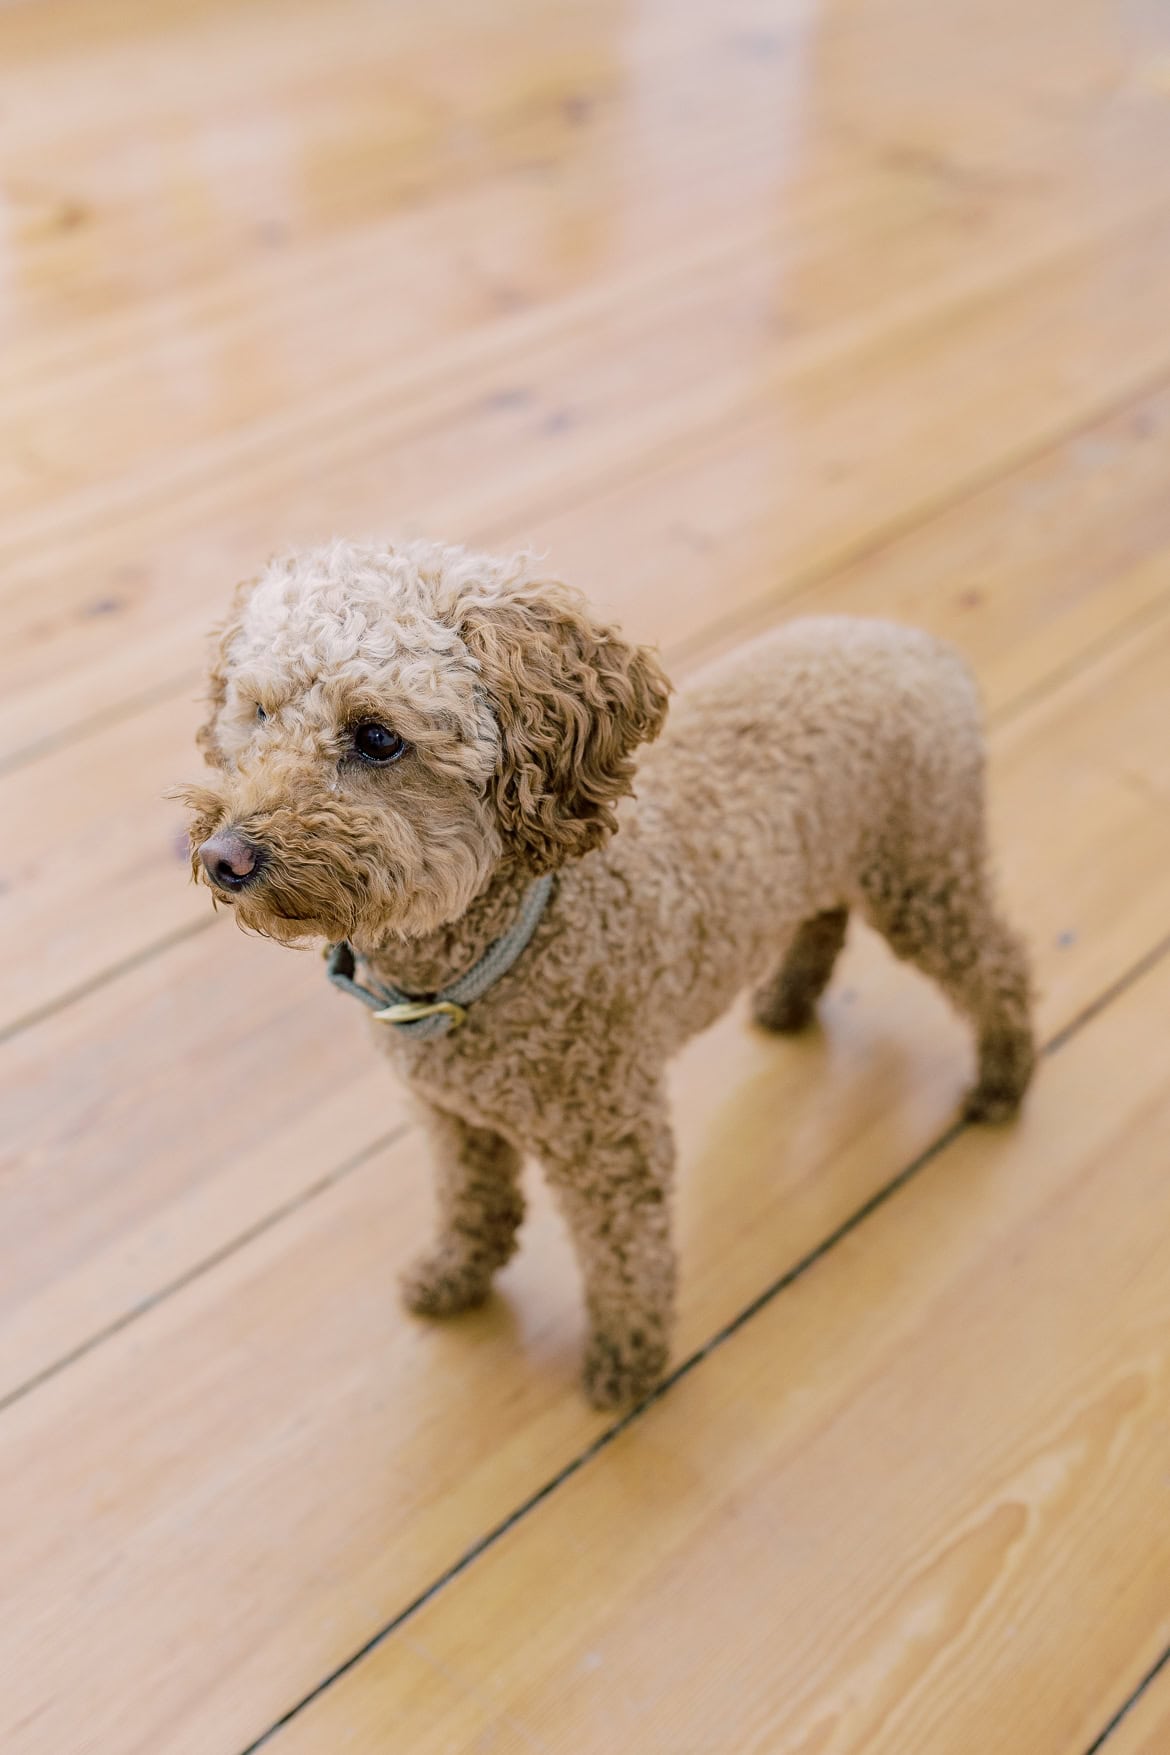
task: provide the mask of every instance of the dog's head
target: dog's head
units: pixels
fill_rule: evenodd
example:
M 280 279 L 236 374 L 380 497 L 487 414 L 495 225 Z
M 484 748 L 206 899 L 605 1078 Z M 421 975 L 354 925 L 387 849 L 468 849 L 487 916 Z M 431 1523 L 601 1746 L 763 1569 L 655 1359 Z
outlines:
M 218 775 L 214 785 L 186 788 L 194 873 L 234 907 L 242 924 L 287 943 L 318 935 L 371 948 L 393 933 L 416 937 L 458 917 L 506 861 L 542 874 L 598 846 L 616 827 L 614 803 L 631 789 L 635 746 L 658 733 L 670 688 L 654 657 L 596 621 L 577 592 L 536 575 L 525 560 L 504 561 L 422 542 L 384 549 L 338 542 L 274 562 L 259 579 L 241 587 L 217 642 L 210 677 L 210 715 L 198 739 Z

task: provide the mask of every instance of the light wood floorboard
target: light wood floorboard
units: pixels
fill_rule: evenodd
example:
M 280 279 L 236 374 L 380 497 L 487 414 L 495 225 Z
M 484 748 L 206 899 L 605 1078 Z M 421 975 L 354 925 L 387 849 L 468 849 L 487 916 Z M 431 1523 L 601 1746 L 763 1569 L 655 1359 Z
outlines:
M 332 1755 L 533 1750 L 568 1755 L 1159 1755 L 1170 1747 L 1166 1530 L 1167 1014 L 1170 998 L 1170 19 L 1156 0 L 563 0 L 29 0 L 0 9 L 0 1749 L 11 1755 Z M 857 930 L 814 1032 L 792 1043 L 755 1035 L 740 1009 L 687 1051 L 675 1070 L 682 1292 L 674 1384 L 618 1435 L 579 1395 L 580 1300 L 565 1238 L 538 1185 L 522 1252 L 484 1312 L 434 1328 L 401 1313 L 394 1282 L 430 1226 L 429 1174 L 404 1101 L 316 962 L 245 939 L 187 883 L 168 786 L 194 776 L 202 638 L 233 586 L 278 547 L 342 531 L 534 545 L 683 674 L 776 620 L 811 610 L 897 616 L 959 642 L 977 667 L 991 722 L 993 829 L 1007 907 L 1033 943 L 1045 1064 L 1020 1128 L 978 1135 L 953 1129 L 971 1048 L 937 995 Z

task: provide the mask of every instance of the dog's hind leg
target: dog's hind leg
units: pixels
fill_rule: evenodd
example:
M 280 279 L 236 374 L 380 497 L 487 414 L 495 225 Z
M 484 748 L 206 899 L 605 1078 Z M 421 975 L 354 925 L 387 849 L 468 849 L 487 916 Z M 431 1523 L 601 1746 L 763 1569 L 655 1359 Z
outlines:
M 980 940 L 978 973 L 975 984 L 978 1043 L 978 1080 L 966 1097 L 965 1116 L 972 1121 L 998 1122 L 1009 1119 L 1017 1112 L 1034 1070 L 1035 1049 L 1031 1017 L 1031 981 L 1026 954 L 1019 938 L 998 916 L 992 914 L 986 919 Z
M 849 911 L 843 907 L 822 912 L 804 922 L 798 931 L 777 973 L 754 992 L 752 1000 L 752 1014 L 758 1024 L 771 1031 L 793 1033 L 803 1029 L 812 1019 L 816 1002 L 828 985 L 836 962 L 845 942 Z
M 525 1205 L 519 1183 L 521 1159 L 515 1148 L 498 1134 L 426 1105 L 423 1110 L 438 1177 L 439 1234 L 435 1247 L 407 1270 L 402 1283 L 405 1302 L 418 1315 L 447 1315 L 483 1303 L 489 1292 L 493 1274 L 513 1255 Z
M 908 960 L 933 979 L 976 1028 L 978 1067 L 977 1079 L 965 1102 L 967 1119 L 994 1122 L 1009 1119 L 1018 1109 L 1031 1077 L 1035 1060 L 1028 962 L 1022 943 L 995 910 L 986 872 L 980 833 L 967 857 L 943 859 L 916 878 L 900 868 L 897 860 L 874 867 L 865 880 L 866 914 L 900 959 Z

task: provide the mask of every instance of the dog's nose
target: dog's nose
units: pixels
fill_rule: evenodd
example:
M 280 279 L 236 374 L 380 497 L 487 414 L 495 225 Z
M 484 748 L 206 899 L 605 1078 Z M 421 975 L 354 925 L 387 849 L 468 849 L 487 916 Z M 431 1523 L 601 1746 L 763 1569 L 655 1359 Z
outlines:
M 260 851 L 238 832 L 230 829 L 218 831 L 199 847 L 199 858 L 210 879 L 217 887 L 233 891 L 242 890 L 257 876 L 261 862 Z

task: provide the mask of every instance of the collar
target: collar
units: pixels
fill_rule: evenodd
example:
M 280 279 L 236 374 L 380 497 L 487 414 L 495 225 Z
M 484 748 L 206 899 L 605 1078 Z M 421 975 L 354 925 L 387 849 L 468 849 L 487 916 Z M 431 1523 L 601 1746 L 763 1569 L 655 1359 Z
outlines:
M 465 1021 L 468 1006 L 483 996 L 515 964 L 532 939 L 547 904 L 553 884 L 553 874 L 544 875 L 529 889 L 515 922 L 468 971 L 431 998 L 410 996 L 389 983 L 364 986 L 355 979 L 357 959 L 347 940 L 326 948 L 328 978 L 333 984 L 370 1008 L 378 1020 L 393 1026 L 404 1035 L 419 1039 L 430 1039 L 445 1035 Z

